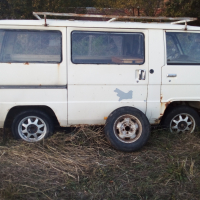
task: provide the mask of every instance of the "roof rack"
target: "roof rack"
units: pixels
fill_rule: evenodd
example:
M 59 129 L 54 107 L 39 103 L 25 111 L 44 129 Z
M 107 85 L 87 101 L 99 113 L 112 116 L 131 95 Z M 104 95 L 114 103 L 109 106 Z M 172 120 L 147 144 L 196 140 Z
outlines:
M 45 26 L 47 26 L 47 16 L 60 16 L 71 17 L 75 17 L 98 18 L 105 18 L 110 19 L 107 21 L 108 23 L 114 21 L 118 19 L 137 19 L 144 20 L 142 19 L 151 20 L 155 20 L 162 21 L 160 20 L 176 21 L 171 23 L 172 24 L 186 23 L 185 24 L 185 29 L 187 29 L 187 23 L 192 21 L 196 21 L 197 19 L 198 18 L 180 17 L 158 17 L 140 16 L 129 16 L 105 15 L 100 15 L 88 14 L 84 14 L 66 13 L 61 13 L 43 12 L 33 12 L 33 15 L 38 19 L 40 20 L 43 19 L 38 16 L 43 14 L 45 22 Z

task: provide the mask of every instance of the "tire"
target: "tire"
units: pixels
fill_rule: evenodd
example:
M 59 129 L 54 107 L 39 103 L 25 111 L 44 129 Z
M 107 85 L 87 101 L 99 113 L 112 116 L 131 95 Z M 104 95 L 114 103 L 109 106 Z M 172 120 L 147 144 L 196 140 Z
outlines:
M 150 125 L 148 120 L 144 114 L 139 110 L 135 108 L 131 107 L 121 107 L 112 112 L 107 119 L 104 131 L 106 136 L 108 140 L 115 149 L 120 150 L 126 152 L 130 152 L 135 151 L 139 149 L 144 146 L 144 145 L 147 141 L 150 135 Z
M 45 113 L 40 111 L 34 110 L 30 110 L 32 111 L 24 111 L 18 114 L 14 119 L 12 125 L 12 132 L 15 139 L 23 139 L 24 141 L 31 142 L 37 142 L 52 135 L 53 133 L 53 124 L 51 118 Z
M 170 132 L 175 133 L 190 133 L 194 132 L 195 128 L 196 128 L 200 126 L 200 118 L 198 114 L 195 109 L 192 108 L 187 106 L 178 106 L 166 113 L 163 120 L 162 121 L 162 125 L 164 125 L 164 127 L 169 128 Z

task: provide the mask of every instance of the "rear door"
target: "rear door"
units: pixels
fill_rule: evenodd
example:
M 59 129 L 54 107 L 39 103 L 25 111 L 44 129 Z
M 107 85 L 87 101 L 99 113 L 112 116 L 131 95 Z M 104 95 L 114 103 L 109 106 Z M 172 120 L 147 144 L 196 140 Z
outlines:
M 136 107 L 144 113 L 146 112 L 147 86 L 148 82 L 148 54 L 148 30 L 142 30 L 106 29 L 88 28 L 67 28 L 67 41 L 71 41 L 68 44 L 68 112 L 68 124 L 104 124 L 106 119 L 112 111 L 120 107 L 127 106 Z

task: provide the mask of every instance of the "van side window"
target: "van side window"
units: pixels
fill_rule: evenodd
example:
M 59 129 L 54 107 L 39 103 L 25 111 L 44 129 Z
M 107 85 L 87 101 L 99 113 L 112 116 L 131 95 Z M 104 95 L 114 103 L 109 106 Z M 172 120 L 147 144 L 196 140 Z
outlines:
M 103 32 L 91 32 L 77 31 L 73 31 L 71 35 L 72 39 L 72 62 L 76 64 L 123 64 L 140 65 L 144 63 L 144 37 L 143 33 L 125 33 Z
M 24 30 L 5 30 L 5 33 L 3 42 L 3 46 L 1 52 L 0 58 L 0 62 L 21 63 L 27 62 L 38 63 L 60 63 L 62 59 L 62 51 L 61 46 L 62 42 L 61 41 L 62 37 L 60 31 L 46 31 Z M 0 43 L 1 41 L 1 33 L 0 35 Z
M 194 33 L 172 32 L 168 32 L 166 33 L 167 49 L 167 64 L 170 65 L 174 64 L 179 65 L 185 65 L 200 64 L 200 33 Z

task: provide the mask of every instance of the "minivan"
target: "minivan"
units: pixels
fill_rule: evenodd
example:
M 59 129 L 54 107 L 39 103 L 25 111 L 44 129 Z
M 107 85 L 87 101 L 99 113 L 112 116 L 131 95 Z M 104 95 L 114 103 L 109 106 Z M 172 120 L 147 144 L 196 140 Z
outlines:
M 187 22 L 192 19 L 184 19 L 174 23 L 151 23 L 115 21 L 115 16 L 108 21 L 60 20 L 49 19 L 45 17 L 51 13 L 33 13 L 39 20 L 0 20 L 0 128 L 11 127 L 14 138 L 24 140 L 28 142 L 37 142 L 52 135 L 55 124 L 64 127 L 71 127 L 81 125 L 105 125 L 105 134 L 112 146 L 120 151 L 136 151 L 146 143 L 150 134 L 150 125 L 159 124 L 169 128 L 173 134 L 190 134 L 200 125 L 200 41 L 200 27 L 188 26 Z M 44 15 L 44 19 L 40 19 L 39 15 Z M 71 16 L 80 17 L 75 14 Z

